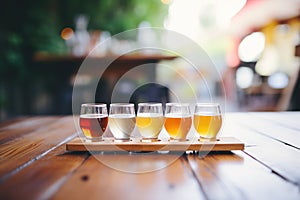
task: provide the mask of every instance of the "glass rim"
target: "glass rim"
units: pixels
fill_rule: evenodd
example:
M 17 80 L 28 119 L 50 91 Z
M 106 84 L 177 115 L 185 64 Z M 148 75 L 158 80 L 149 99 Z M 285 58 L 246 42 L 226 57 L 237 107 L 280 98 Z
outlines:
M 138 106 L 162 106 L 162 103 L 156 102 L 146 102 L 142 103 L 138 103 Z
M 84 103 L 80 105 L 82 106 L 80 107 L 90 107 L 88 106 L 97 107 L 107 107 L 107 104 L 103 103 Z
M 210 103 L 208 102 L 204 102 L 202 103 L 196 103 L 195 106 L 201 106 L 212 107 L 216 107 L 221 105 L 218 103 L 212 103 L 214 102 Z
M 132 103 L 112 103 L 111 102 L 110 107 L 134 107 L 134 104 Z
M 175 103 L 170 102 L 165 104 L 167 105 L 165 106 L 181 106 L 179 107 L 184 106 L 190 106 L 190 104 L 188 103 L 177 103 L 173 102 Z

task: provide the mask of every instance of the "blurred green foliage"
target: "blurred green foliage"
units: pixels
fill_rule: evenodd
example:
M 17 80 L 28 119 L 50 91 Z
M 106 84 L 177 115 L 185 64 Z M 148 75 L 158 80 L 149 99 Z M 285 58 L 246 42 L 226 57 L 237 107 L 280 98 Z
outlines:
M 88 0 L 90 1 L 77 0 L 6 0 L 1 7 L 0 14 L 1 29 L 0 36 L 0 52 L 1 56 L 0 63 L 0 71 L 1 75 L 6 74 L 10 74 L 9 78 L 19 76 L 23 76 L 25 72 L 24 68 L 32 57 L 32 53 L 39 51 L 54 53 L 63 53 L 67 50 L 63 40 L 60 37 L 61 30 L 65 27 L 70 27 L 74 28 L 74 20 L 77 15 L 82 14 L 86 15 L 89 19 L 88 30 L 106 30 L 110 31 L 112 35 L 129 29 L 136 28 L 141 21 L 146 20 L 150 22 L 153 26 L 162 26 L 164 16 L 166 15 L 167 7 L 158 0 L 147 0 L 143 1 L 137 0 Z
M 167 6 L 162 4 L 160 0 L 90 0 L 86 1 L 80 0 L 5 0 L 1 2 L 0 11 L 0 108 L 2 109 L 4 104 L 9 104 L 11 97 L 15 96 L 10 94 L 14 92 L 24 91 L 23 86 L 27 84 L 27 89 L 38 75 L 32 66 L 34 66 L 33 56 L 35 52 L 43 52 L 59 54 L 66 53 L 67 49 L 65 44 L 60 35 L 63 28 L 68 27 L 75 28 L 74 20 L 77 15 L 82 14 L 86 15 L 89 19 L 88 30 L 108 30 L 112 35 L 129 29 L 136 28 L 141 21 L 146 20 L 150 22 L 153 26 L 162 26 L 164 16 L 166 16 Z M 14 107 L 13 102 L 11 106 Z
M 94 0 L 90 1 L 74 0 L 65 0 L 60 2 L 59 13 L 62 25 L 66 26 L 70 26 L 74 25 L 74 17 L 78 14 L 84 14 L 88 16 L 90 20 L 89 23 L 89 29 L 94 29 L 107 30 L 114 34 L 124 31 L 128 29 L 136 28 L 141 21 L 146 20 L 150 22 L 154 26 L 162 26 L 164 17 L 166 15 L 167 7 L 166 5 L 162 4 L 160 0 L 143 0 L 145 1 L 137 0 Z

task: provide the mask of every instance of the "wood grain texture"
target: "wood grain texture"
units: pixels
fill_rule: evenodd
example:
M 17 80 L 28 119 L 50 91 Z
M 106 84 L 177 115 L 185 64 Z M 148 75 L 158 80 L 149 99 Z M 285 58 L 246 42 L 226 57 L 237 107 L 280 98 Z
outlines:
M 200 151 L 200 155 L 193 153 L 188 155 L 182 152 L 175 151 L 143 152 L 112 151 L 104 152 L 88 152 L 66 151 L 66 143 L 77 135 L 72 116 L 60 117 L 26 117 L 6 122 L 1 122 L 0 127 L 0 186 L 0 199 L 126 199 L 233 199 L 300 199 L 300 164 L 298 143 L 300 135 L 298 130 L 297 121 L 300 117 L 300 112 L 284 112 L 282 113 L 230 113 L 225 115 L 223 128 L 220 137 L 233 137 L 245 144 L 244 151 L 218 151 L 214 152 Z
M 263 135 L 265 135 L 275 140 L 291 145 L 300 149 L 300 139 L 299 130 L 297 130 L 290 126 L 288 123 L 293 121 L 289 118 L 287 123 L 287 118 L 288 117 L 281 116 L 277 118 L 275 113 L 272 117 L 262 117 L 266 115 L 264 115 L 257 113 L 251 113 L 248 115 L 243 115 L 239 121 L 240 124 L 247 127 L 247 129 L 252 130 Z M 276 118 L 277 120 L 275 121 L 272 119 Z
M 3 121 L 0 121 L 0 130 L 2 126 L 3 127 L 8 126 L 11 124 L 13 124 L 24 121 L 25 120 L 27 119 L 25 118 L 29 118 L 25 116 L 21 116 L 19 117 L 13 118 L 11 119 L 7 119 Z
M 274 130 L 270 129 L 268 134 L 263 134 L 258 130 L 255 129 L 256 124 L 264 123 L 259 117 L 251 116 L 258 121 L 257 122 L 251 121 L 252 126 L 249 129 L 249 125 L 245 125 L 248 119 L 247 115 L 243 114 L 232 114 L 227 116 L 226 126 L 224 127 L 223 134 L 226 135 L 230 134 L 236 137 L 245 143 L 245 152 L 251 156 L 256 160 L 266 166 L 272 171 L 276 173 L 285 179 L 297 185 L 300 185 L 300 161 L 299 157 L 300 153 L 299 149 L 292 146 L 279 140 L 277 140 L 269 136 L 273 131 L 276 132 L 276 124 L 274 125 Z
M 10 121 L 7 123 L 1 123 L 0 128 L 0 145 L 4 144 L 4 143 L 17 138 L 23 136 L 36 130 L 44 127 L 49 125 L 55 121 L 56 121 L 60 118 L 58 117 L 24 117 L 14 120 Z
M 272 124 L 276 124 L 281 126 L 286 127 L 300 131 L 299 116 L 299 112 L 275 112 L 267 113 L 264 112 L 260 113 L 248 113 L 251 115 L 256 115 L 254 116 L 262 119 L 265 121 L 270 121 L 274 123 Z
M 98 157 L 91 156 L 70 178 L 53 197 L 53 199 L 64 199 L 66 196 L 71 199 L 86 199 L 87 197 L 90 199 L 122 199 L 126 200 L 139 199 L 151 200 L 156 199 L 205 199 L 199 187 L 199 186 L 190 169 L 185 167 L 184 163 L 186 160 L 175 155 L 165 155 L 161 156 L 155 155 L 117 155 L 101 155 Z M 129 169 L 139 167 L 141 167 L 143 162 L 149 165 L 162 165 L 160 164 L 174 160 L 167 167 L 163 167 L 159 170 L 142 173 L 130 173 L 120 169 Z M 109 160 L 111 165 L 104 165 L 102 160 Z M 119 166 L 119 170 L 115 167 Z M 120 166 L 125 166 L 124 168 Z
M 236 152 L 232 154 L 229 152 L 225 153 L 211 154 L 201 158 L 196 155 L 189 155 L 188 160 L 200 183 L 204 191 L 208 197 L 208 199 L 263 199 L 299 199 L 299 192 L 298 187 L 290 183 L 288 183 L 280 177 L 273 173 L 268 169 L 245 154 L 241 152 Z
M 65 152 L 64 146 L 60 146 L 60 147 L 52 151 L 45 156 L 38 160 L 34 162 L 30 165 L 22 170 L 13 175 L 8 179 L 0 184 L 0 199 L 25 199 L 30 196 L 30 199 L 49 199 L 63 184 L 68 178 L 84 161 L 88 157 L 88 153 L 74 153 L 72 154 Z
M 8 177 L 10 173 L 14 173 L 14 171 L 18 171 L 24 165 L 26 165 L 33 161 L 37 159 L 42 155 L 46 153 L 54 147 L 66 141 L 75 137 L 76 133 L 75 127 L 73 121 L 73 117 L 59 117 L 56 121 L 38 129 L 26 134 L 22 135 L 15 139 L 5 143 L 0 146 L 0 182 L 4 179 Z
M 244 150 L 244 143 L 243 143 L 235 138 L 231 137 L 223 137 L 216 141 L 209 141 L 203 142 L 196 139 L 192 141 L 175 142 L 164 140 L 156 142 L 143 142 L 137 141 L 121 142 L 115 142 L 111 139 L 105 140 L 101 142 L 86 142 L 80 138 L 76 138 L 66 144 L 66 149 L 69 151 L 221 151 L 240 150 Z

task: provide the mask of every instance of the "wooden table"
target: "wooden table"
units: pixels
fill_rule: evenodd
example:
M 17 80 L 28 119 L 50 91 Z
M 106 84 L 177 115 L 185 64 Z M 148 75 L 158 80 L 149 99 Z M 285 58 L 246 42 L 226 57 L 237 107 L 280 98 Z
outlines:
M 24 117 L 0 123 L 0 199 L 139 199 L 252 199 L 300 199 L 300 127 L 299 123 L 300 112 L 265 112 L 263 113 L 226 113 L 222 136 L 233 136 L 246 143 L 245 150 L 241 151 L 221 152 L 215 152 L 201 157 L 197 154 L 191 154 L 185 153 L 180 156 L 176 153 L 153 153 L 149 154 L 135 153 L 100 153 L 95 156 L 87 152 L 67 152 L 64 144 L 77 136 L 72 116 L 44 116 Z M 113 168 L 101 161 L 108 161 L 119 167 L 125 166 L 133 171 L 139 162 L 147 166 L 159 166 L 172 160 L 171 164 L 158 170 L 145 173 L 129 173 L 113 169 Z

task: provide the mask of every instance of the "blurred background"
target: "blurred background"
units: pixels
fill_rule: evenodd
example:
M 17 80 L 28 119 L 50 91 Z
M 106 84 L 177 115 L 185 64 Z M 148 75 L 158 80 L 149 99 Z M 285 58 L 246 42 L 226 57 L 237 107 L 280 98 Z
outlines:
M 88 1 L 76 0 L 23 0 L 6 0 L 1 4 L 0 57 L 0 120 L 7 119 L 22 115 L 53 114 L 53 115 L 72 114 L 72 89 L 74 81 L 74 77 L 84 58 L 97 44 L 120 32 L 141 27 L 160 27 L 175 31 L 189 38 L 202 47 L 211 59 L 220 74 L 216 74 L 210 67 L 200 63 L 201 72 L 207 84 L 211 85 L 212 90 L 209 94 L 202 80 L 194 80 L 193 73 L 181 59 L 155 56 L 147 54 L 137 54 L 129 59 L 121 59 L 115 65 L 128 66 L 137 65 L 150 60 L 158 64 L 154 72 L 138 73 L 139 79 L 130 80 L 130 76 L 120 87 L 119 93 L 126 93 L 131 84 L 143 85 L 131 81 L 152 80 L 154 76 L 158 82 L 167 87 L 156 86 L 142 87 L 132 96 L 132 101 L 174 101 L 172 93 L 182 93 L 188 103 L 195 94 L 200 101 L 210 99 L 212 95 L 218 100 L 226 104 L 226 111 L 271 111 L 294 110 L 300 109 L 298 101 L 293 98 L 299 96 L 299 83 L 297 83 L 300 63 L 300 0 L 152 0 L 148 1 L 132 0 L 92 0 Z M 156 42 L 148 33 L 142 33 L 129 41 L 115 41 L 98 52 L 98 59 L 102 60 L 111 54 L 118 54 L 119 50 L 135 42 Z M 111 84 L 111 76 L 115 78 L 119 68 L 108 73 L 107 79 L 100 80 L 99 87 L 103 94 L 108 94 L 105 88 L 109 88 Z M 175 71 L 185 74 L 192 79 L 192 85 L 181 84 L 179 75 Z M 84 102 L 85 90 L 93 80 L 88 77 L 81 77 Z M 174 73 L 167 72 L 160 65 L 172 66 Z M 109 103 L 110 99 L 99 96 L 95 100 Z M 125 67 L 120 69 L 124 75 Z

